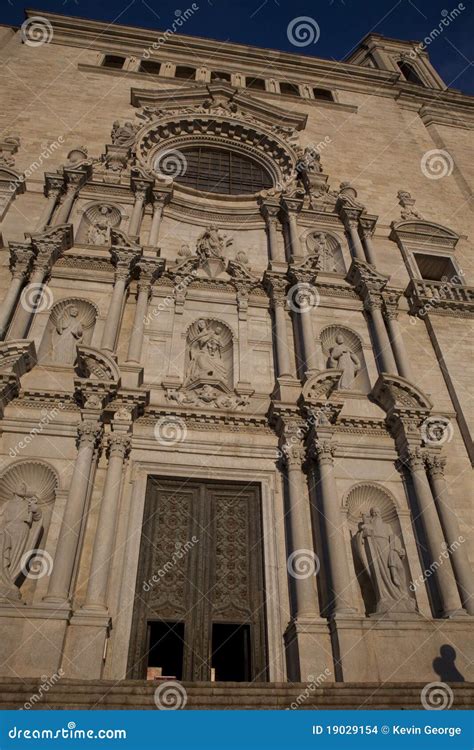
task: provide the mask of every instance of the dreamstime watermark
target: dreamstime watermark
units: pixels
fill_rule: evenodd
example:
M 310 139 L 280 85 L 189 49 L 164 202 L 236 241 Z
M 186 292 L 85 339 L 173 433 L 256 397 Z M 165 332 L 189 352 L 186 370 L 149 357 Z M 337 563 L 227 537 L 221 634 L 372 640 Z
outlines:
M 33 694 L 20 710 L 29 710 L 35 706 L 43 697 L 64 675 L 64 672 L 61 667 L 57 672 L 50 676 L 43 675 L 37 692 Z
M 421 703 L 426 710 L 443 710 L 450 709 L 454 700 L 454 694 L 450 686 L 443 682 L 433 682 L 424 686 L 421 692 Z
M 53 560 L 51 556 L 47 551 L 39 549 L 32 549 L 24 553 L 20 562 L 20 569 L 25 578 L 32 580 L 38 580 L 51 574 L 53 567 Z
M 161 417 L 157 422 L 154 429 L 155 438 L 161 445 L 172 446 L 181 443 L 186 439 L 187 433 L 187 428 L 183 419 L 176 416 L 171 415 Z
M 332 674 L 328 667 L 325 670 L 315 677 L 314 675 L 308 675 L 307 679 L 308 683 L 306 688 L 302 691 L 286 710 L 296 710 L 304 703 L 305 703 L 314 691 L 324 683 Z
M 287 569 L 290 576 L 298 580 L 309 578 L 318 574 L 320 567 L 320 560 L 313 550 L 305 549 L 298 549 L 291 553 L 287 560 Z
M 421 427 L 421 433 L 424 444 L 432 446 L 439 446 L 452 440 L 454 433 L 453 425 L 449 418 L 441 416 L 430 416 L 425 419 Z
M 188 553 L 200 540 L 194 535 L 182 545 L 179 541 L 175 543 L 175 550 L 168 561 L 147 581 L 143 582 L 142 587 L 143 591 L 147 593 L 158 583 L 173 569 L 177 562 L 183 559 Z
M 429 578 L 436 573 L 445 560 L 449 559 L 450 555 L 454 552 L 465 542 L 465 538 L 463 536 L 459 536 L 449 547 L 446 543 L 443 543 L 444 549 L 438 558 L 429 567 L 423 571 L 422 575 L 416 579 L 411 581 L 409 587 L 412 592 L 415 592 L 418 587 L 424 584 L 427 580 Z
M 54 297 L 51 288 L 39 282 L 34 282 L 27 285 L 23 290 L 21 294 L 20 301 L 21 306 L 29 313 L 37 313 L 42 312 L 51 308 L 54 301 Z
M 33 440 L 36 436 L 42 434 L 45 427 L 53 422 L 59 413 L 61 411 L 65 409 L 66 405 L 63 401 L 59 401 L 57 405 L 48 410 L 43 410 L 43 415 L 35 427 L 31 428 L 28 434 L 23 437 L 18 443 L 9 450 L 9 457 L 14 458 L 20 454 Z
M 57 150 L 64 144 L 64 136 L 60 136 L 54 141 L 47 145 L 43 145 L 39 155 L 24 171 L 24 172 L 15 179 L 10 181 L 8 189 L 10 193 L 15 193 L 25 181 L 34 175 L 44 164 L 51 156 Z M 6 196 L 4 196 L 3 201 L 7 200 Z
M 185 174 L 188 166 L 186 158 L 182 152 L 176 149 L 170 149 L 163 152 L 157 156 L 154 162 L 154 171 L 158 174 L 164 177 L 175 179 Z
M 425 52 L 428 46 L 439 37 L 450 24 L 460 16 L 462 12 L 467 9 L 461 1 L 453 10 L 449 11 L 445 9 L 440 12 L 442 17 L 437 27 L 434 27 L 428 35 L 409 53 L 409 57 L 414 61 L 420 53 Z
M 144 324 L 148 325 L 164 311 L 174 305 L 176 297 L 184 293 L 188 285 L 195 279 L 197 273 L 196 269 L 179 281 L 174 288 L 174 295 L 168 295 L 148 312 L 144 319 Z
M 183 709 L 186 705 L 188 699 L 187 692 L 183 685 L 177 681 L 173 680 L 162 682 L 156 689 L 154 695 L 154 700 L 156 707 L 160 710 L 176 710 Z
M 429 179 L 433 180 L 437 180 L 451 175 L 454 168 L 454 160 L 448 151 L 441 149 L 432 149 L 425 152 L 422 157 L 420 165 L 423 175 Z
M 32 47 L 38 47 L 51 42 L 53 38 L 53 26 L 49 20 L 41 16 L 32 16 L 23 22 L 20 28 L 20 33 L 22 41 L 25 44 Z
M 320 296 L 316 287 L 308 283 L 303 282 L 299 282 L 292 286 L 287 293 L 287 303 L 290 310 L 299 314 L 308 312 L 313 308 L 318 307 L 320 303 Z
M 298 47 L 305 47 L 311 44 L 316 44 L 320 37 L 320 27 L 314 18 L 307 16 L 300 16 L 291 20 L 287 28 L 287 37 L 291 44 Z
M 194 1 L 191 6 L 184 11 L 179 9 L 175 10 L 175 18 L 172 23 L 152 44 L 152 45 L 143 51 L 143 58 L 148 60 L 151 56 L 151 52 L 159 49 L 193 16 L 195 12 L 199 10 L 199 7 Z

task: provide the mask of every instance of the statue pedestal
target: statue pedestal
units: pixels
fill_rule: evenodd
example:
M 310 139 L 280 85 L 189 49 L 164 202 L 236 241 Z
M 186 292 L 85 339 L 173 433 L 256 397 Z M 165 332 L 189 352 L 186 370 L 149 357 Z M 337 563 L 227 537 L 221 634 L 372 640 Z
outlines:
M 334 682 L 336 678 L 334 668 L 331 645 L 331 637 L 328 621 L 315 614 L 313 618 L 300 618 L 290 621 L 285 632 L 284 637 L 287 659 L 287 667 L 288 679 L 293 682 L 312 682 L 320 678 L 329 682 Z

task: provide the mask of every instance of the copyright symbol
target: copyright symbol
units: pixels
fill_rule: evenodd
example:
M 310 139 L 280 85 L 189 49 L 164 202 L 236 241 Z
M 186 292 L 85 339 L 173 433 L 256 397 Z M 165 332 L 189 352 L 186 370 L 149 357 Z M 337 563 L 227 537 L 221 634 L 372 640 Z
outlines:
M 390 730 L 388 726 L 384 725 L 381 728 L 382 735 L 383 734 L 389 734 Z

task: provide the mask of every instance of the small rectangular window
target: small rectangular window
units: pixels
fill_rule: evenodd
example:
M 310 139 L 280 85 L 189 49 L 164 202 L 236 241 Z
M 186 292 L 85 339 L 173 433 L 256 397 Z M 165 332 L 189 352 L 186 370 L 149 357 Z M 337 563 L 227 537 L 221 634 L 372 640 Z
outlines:
M 105 55 L 102 65 L 104 67 L 115 69 L 122 69 L 125 62 L 125 58 L 120 56 L 112 55 Z
M 334 98 L 331 91 L 326 89 L 319 88 L 315 87 L 317 88 L 313 88 L 313 94 L 315 99 L 317 99 L 329 101 L 334 101 Z
M 161 67 L 161 64 L 158 62 L 150 60 L 142 60 L 140 64 L 139 71 L 154 75 L 159 75 Z
M 246 87 L 250 89 L 265 91 L 266 90 L 265 81 L 264 79 L 258 78 L 247 78 L 246 81 Z
M 231 81 L 231 74 L 227 72 L 219 71 L 212 71 L 211 74 L 211 82 L 214 82 L 219 80 L 223 80 L 229 82 Z
M 196 69 L 192 67 L 177 65 L 175 72 L 175 77 L 181 79 L 186 80 L 190 80 L 195 79 Z
M 280 82 L 280 90 L 281 94 L 293 96 L 300 96 L 299 87 L 295 84 L 287 82 Z

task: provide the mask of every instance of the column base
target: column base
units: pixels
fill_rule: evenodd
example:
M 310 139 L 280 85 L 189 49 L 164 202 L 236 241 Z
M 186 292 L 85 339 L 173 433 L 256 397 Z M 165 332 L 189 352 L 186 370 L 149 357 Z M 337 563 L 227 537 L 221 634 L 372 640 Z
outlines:
M 111 626 L 111 619 L 109 615 L 95 610 L 84 608 L 73 613 L 68 629 L 64 652 L 63 670 L 66 677 L 80 679 L 101 679 L 103 670 L 106 644 Z
M 290 375 L 285 375 L 277 378 L 277 382 L 273 394 L 275 400 L 293 404 L 297 401 L 301 393 L 301 386 L 300 381 Z
M 329 623 L 318 614 L 313 617 L 307 616 L 297 618 L 290 621 L 284 634 L 287 662 L 288 680 L 295 682 L 311 682 L 321 676 L 331 682 L 335 680 L 334 666 L 333 661 Z
M 143 383 L 143 375 L 144 371 L 142 366 L 139 363 L 128 361 L 120 364 L 120 370 L 122 377 L 122 385 L 127 388 L 139 388 Z
M 448 610 L 442 614 L 442 618 L 444 619 L 463 618 L 470 617 L 469 613 L 463 608 L 459 608 L 454 610 Z

